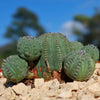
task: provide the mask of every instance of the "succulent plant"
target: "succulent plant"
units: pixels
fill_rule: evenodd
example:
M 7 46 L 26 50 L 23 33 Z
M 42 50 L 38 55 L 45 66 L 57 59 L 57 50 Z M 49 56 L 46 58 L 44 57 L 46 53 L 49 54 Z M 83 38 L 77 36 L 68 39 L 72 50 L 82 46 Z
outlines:
M 91 44 L 92 45 L 87 45 L 83 47 L 83 50 L 86 50 L 87 53 L 89 53 L 96 63 L 98 61 L 99 57 L 99 51 L 97 47 Z
M 41 44 L 42 46 L 42 55 L 40 59 L 39 64 L 37 66 L 37 70 L 41 69 L 40 68 L 41 66 L 42 70 L 41 72 L 38 71 L 38 72 L 40 76 L 43 75 L 44 72 L 48 77 L 48 74 L 52 75 L 50 73 L 53 71 L 61 71 L 62 67 L 62 62 L 63 58 L 62 60 L 63 56 L 64 56 L 69 52 L 71 51 L 70 46 L 70 44 L 67 38 L 63 35 L 59 33 L 47 33 L 49 34 L 45 34 L 39 37 L 39 40 L 43 43 Z
M 83 48 L 84 47 L 82 43 L 77 41 L 71 41 L 70 43 L 72 50 L 79 50 Z
M 21 57 L 25 59 L 25 60 L 32 61 L 37 60 L 41 54 L 41 50 L 40 45 L 38 39 L 35 38 L 31 36 L 25 36 L 21 38 L 20 38 L 17 45 L 17 50 L 20 56 Z
M 17 46 L 18 55 L 14 55 L 9 57 L 5 60 L 4 61 L 2 67 L 4 76 L 9 80 L 16 83 L 24 79 L 24 78 L 28 79 L 32 79 L 36 78 L 41 77 L 45 78 L 45 80 L 49 80 L 54 78 L 61 79 L 61 70 L 64 69 L 65 74 L 69 76 L 71 79 L 81 81 L 87 80 L 93 73 L 94 72 L 95 62 L 97 62 L 97 61 L 99 57 L 99 52 L 97 48 L 92 46 L 86 46 L 84 47 L 82 43 L 75 41 L 77 42 L 69 42 L 67 38 L 63 35 L 60 33 L 47 33 L 49 34 L 44 34 L 42 35 L 37 38 L 35 38 L 31 36 L 26 36 L 19 39 Z
M 76 51 L 73 51 L 67 55 L 64 59 L 64 64 L 63 62 L 64 66 L 64 70 L 65 74 L 71 78 L 71 79 L 79 81 L 83 81 L 86 80 L 93 74 L 95 66 L 95 62 L 94 61 L 88 53 L 84 50 L 80 50 Z
M 2 67 L 3 75 L 9 80 L 16 83 L 24 79 L 28 74 L 28 65 L 26 61 L 22 59 L 18 56 L 16 55 L 12 55 L 14 56 L 10 56 L 5 60 L 4 61 Z

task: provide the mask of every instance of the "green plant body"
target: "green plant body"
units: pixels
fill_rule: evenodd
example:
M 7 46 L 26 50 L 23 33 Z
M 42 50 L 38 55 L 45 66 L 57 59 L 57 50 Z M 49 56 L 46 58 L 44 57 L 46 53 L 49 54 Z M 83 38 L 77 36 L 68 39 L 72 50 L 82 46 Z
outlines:
M 26 61 L 22 59 L 18 56 L 16 55 L 11 55 L 13 56 L 9 56 L 6 60 L 3 61 L 2 68 L 3 74 L 8 80 L 16 83 L 24 79 L 28 74 L 28 65 Z
M 38 59 L 41 53 L 41 50 L 40 45 L 38 41 L 39 40 L 31 36 L 25 36 L 21 38 L 18 40 L 17 46 L 17 50 L 20 56 L 20 57 L 24 58 L 24 59 L 29 61 L 33 61 Z
M 85 46 L 84 47 L 82 43 L 76 41 L 74 42 L 69 42 L 69 40 L 65 36 L 60 33 L 45 33 L 37 38 L 31 37 L 33 36 L 25 36 L 21 38 L 18 40 L 17 47 L 18 55 L 14 55 L 9 57 L 5 60 L 4 61 L 2 65 L 3 73 L 4 76 L 9 80 L 16 83 L 24 79 L 24 78 L 29 79 L 39 78 L 43 78 L 46 80 L 48 80 L 56 78 L 60 81 L 61 81 L 62 70 L 63 72 L 72 79 L 74 80 L 81 81 L 87 80 L 93 73 L 95 68 L 95 64 L 97 61 L 99 57 L 99 53 L 98 49 L 94 46 L 91 45 Z
M 62 67 L 63 56 L 64 56 L 68 53 L 69 53 L 71 49 L 70 48 L 70 44 L 67 38 L 63 35 L 59 33 L 47 33 L 49 34 L 45 34 L 39 37 L 39 41 L 41 42 L 42 52 L 42 54 L 39 62 L 37 66 L 38 73 L 39 75 L 37 76 L 44 77 L 42 76 L 44 72 L 45 73 L 48 74 L 48 72 L 51 76 L 52 71 L 61 71 Z M 42 68 L 41 72 L 39 72 L 40 67 L 42 67 Z
M 79 50 L 83 48 L 84 47 L 82 43 L 77 41 L 72 41 L 70 42 L 72 50 Z
M 97 62 L 99 58 L 99 50 L 96 46 L 92 45 L 87 45 L 83 47 L 83 50 L 86 50 L 87 53 L 91 55 L 91 57 L 95 60 L 93 61 Z
M 86 80 L 93 74 L 95 66 L 95 62 L 94 61 L 88 53 L 84 50 L 80 50 L 76 51 L 73 51 L 67 55 L 64 59 L 64 70 L 67 76 L 68 75 L 71 79 L 75 80 L 80 81 L 82 81 Z

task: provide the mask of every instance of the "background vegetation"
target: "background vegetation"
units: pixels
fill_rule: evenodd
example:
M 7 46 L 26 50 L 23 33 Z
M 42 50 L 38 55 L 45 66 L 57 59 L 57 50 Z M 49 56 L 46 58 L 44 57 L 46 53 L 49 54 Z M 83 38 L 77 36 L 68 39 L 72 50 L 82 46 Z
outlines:
M 8 27 L 5 34 L 4 35 L 5 38 L 8 38 L 12 40 L 12 41 L 11 43 L 4 46 L 0 48 L 0 68 L 3 60 L 4 59 L 9 56 L 12 55 L 17 54 L 16 44 L 18 39 L 23 36 L 27 36 L 31 35 L 29 33 L 30 29 L 31 31 L 35 31 L 36 35 L 34 36 L 37 37 L 42 34 L 45 33 L 45 29 L 39 24 L 37 16 L 33 13 L 25 8 L 18 8 L 17 12 L 13 15 L 13 21 L 11 25 L 9 26 Z

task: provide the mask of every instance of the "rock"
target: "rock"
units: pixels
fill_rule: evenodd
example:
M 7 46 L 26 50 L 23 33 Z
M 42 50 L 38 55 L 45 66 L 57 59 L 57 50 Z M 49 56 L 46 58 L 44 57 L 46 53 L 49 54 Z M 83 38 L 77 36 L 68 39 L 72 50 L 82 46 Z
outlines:
M 2 92 L 1 96 L 4 98 L 6 98 L 6 100 L 14 100 L 16 96 L 14 92 L 10 86 L 9 88 L 8 88 L 4 91 Z
M 100 69 L 97 70 L 97 75 L 100 76 Z
M 39 95 L 40 90 L 36 88 L 32 88 L 29 92 L 29 94 L 36 94 L 36 90 Z
M 74 82 L 70 84 L 72 89 L 72 90 L 76 90 L 76 91 L 80 89 L 78 88 L 83 88 L 83 85 L 85 86 L 85 83 L 83 82 L 74 81 Z M 80 85 L 81 83 L 82 85 Z
M 34 82 L 35 88 L 41 88 L 44 84 L 44 79 L 42 78 L 37 78 L 39 79 L 35 79 Z
M 64 99 L 72 97 L 72 93 L 71 90 L 67 90 L 69 91 L 62 90 L 62 91 L 57 97 L 57 98 L 61 98 Z
M 0 96 L 0 100 L 7 100 L 7 98 L 1 97 Z
M 87 82 L 81 82 L 75 81 L 76 84 L 78 84 L 78 88 L 81 89 L 85 88 L 87 84 L 85 83 Z
M 43 93 L 48 91 L 50 86 L 51 86 L 52 82 L 53 81 L 47 81 L 49 82 L 45 82 L 43 86 L 41 87 L 41 91 L 39 92 Z
M 25 98 L 31 98 L 28 100 L 33 100 L 34 97 L 34 100 L 38 100 L 39 99 L 41 90 L 37 88 L 33 88 L 29 91 L 28 95 L 25 96 Z M 24 100 L 24 99 L 23 98 L 23 100 Z
M 51 89 L 55 90 L 59 89 L 59 83 L 57 79 L 53 79 L 55 80 L 51 80 L 49 81 L 44 83 L 42 87 L 40 88 L 41 92 L 47 92 L 49 90 L 53 90 Z
M 77 100 L 77 92 L 76 91 L 72 91 L 72 100 Z
M 77 100 L 96 100 L 94 98 L 89 95 L 84 95 L 86 94 L 80 96 L 80 98 L 79 96 Z
M 5 86 L 2 84 L 0 84 L 0 96 L 2 94 L 5 89 Z
M 77 100 L 95 100 L 93 95 L 91 93 L 90 94 L 86 88 L 85 89 L 78 91 L 77 95 L 78 93 L 77 97 Z
M 0 78 L 0 84 L 5 84 L 7 80 L 6 78 Z
M 95 99 L 96 98 L 100 97 L 100 91 L 96 91 L 94 94 Z
M 100 83 L 100 76 L 97 76 L 98 80 L 99 81 L 96 81 Z
M 22 100 L 35 100 L 39 100 L 37 99 L 36 99 L 37 98 L 34 97 L 31 96 L 33 95 L 27 94 L 29 95 L 21 96 L 17 99 Z M 34 99 L 31 99 L 34 98 Z
M 53 79 L 55 80 L 52 80 L 52 82 L 49 88 L 50 89 L 59 89 L 59 83 L 57 79 Z
M 91 85 L 86 88 L 92 93 L 96 93 L 94 92 L 100 91 L 100 84 L 99 83 L 95 83 Z
M 14 92 L 18 95 L 26 95 L 28 91 L 29 88 L 24 84 L 23 83 L 19 83 L 19 84 L 13 86 L 12 88 Z
M 62 83 L 64 84 L 60 85 L 60 89 L 62 90 L 60 94 L 59 93 L 58 98 L 67 99 L 72 97 L 72 91 L 76 91 L 75 92 L 79 90 L 78 84 L 79 83 L 75 81 L 72 83 L 66 83 L 68 84 Z M 75 98 L 74 97 L 74 99 L 75 99 Z
M 50 98 L 49 97 L 45 97 L 41 96 L 38 100 L 50 100 Z
M 96 63 L 95 68 L 96 69 L 100 69 L 100 63 Z
M 97 75 L 94 75 L 88 80 L 86 85 L 89 86 L 92 84 L 96 83 L 98 80 L 98 79 Z
M 75 80 L 73 83 L 68 82 L 67 84 L 63 84 L 62 88 L 60 84 L 60 88 L 66 90 L 77 91 L 79 89 L 78 84 Z
M 42 78 L 35 79 L 34 82 L 35 88 L 31 88 L 31 86 L 26 86 L 25 84 L 21 83 L 20 83 L 16 85 L 12 84 L 14 85 L 7 84 L 9 85 L 7 89 L 4 85 L 6 82 L 6 78 L 0 78 L 0 100 L 100 100 L 100 74 L 99 76 L 100 68 L 100 64 L 96 64 L 95 72 L 93 74 L 87 81 L 80 82 L 78 81 L 69 82 L 60 84 L 57 79 L 51 80 L 47 82 L 44 82 L 44 79 Z
M 51 90 L 49 90 L 46 94 L 45 96 L 50 97 L 56 97 L 57 93 L 56 95 L 57 91 Z
M 96 100 L 100 100 L 100 96 L 99 98 L 94 99 Z
M 43 88 L 49 89 L 49 88 L 51 85 L 53 81 L 51 80 L 46 82 L 45 82 L 43 86 Z
M 73 100 L 76 100 L 75 97 L 76 99 L 75 94 L 79 89 L 79 85 L 78 87 L 79 82 L 73 81 L 75 82 L 67 82 L 69 83 L 65 84 L 66 83 L 60 84 L 60 89 L 62 90 L 60 94 L 59 93 L 58 98 L 67 99 L 73 98 Z M 74 97 L 71 96 L 75 95 L 74 96 Z M 73 95 L 71 94 L 74 93 Z
M 4 73 L 0 72 L 0 78 L 4 78 L 3 74 Z

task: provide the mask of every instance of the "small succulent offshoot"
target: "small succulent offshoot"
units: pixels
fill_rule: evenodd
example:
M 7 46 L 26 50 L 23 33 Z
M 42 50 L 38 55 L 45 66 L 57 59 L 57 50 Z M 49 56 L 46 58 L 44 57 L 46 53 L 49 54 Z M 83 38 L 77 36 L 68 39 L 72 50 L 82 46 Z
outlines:
M 21 37 L 18 41 L 17 46 L 17 50 L 19 54 L 19 56 L 23 58 L 28 61 L 33 61 L 38 59 L 41 53 L 41 50 L 40 45 L 38 39 L 35 38 L 31 36 L 23 36 L 25 37 Z
M 7 57 L 6 61 L 5 59 L 2 65 L 2 67 L 4 78 L 5 76 L 8 80 L 16 83 L 24 79 L 28 74 L 28 65 L 26 61 L 22 59 L 18 56 L 17 55 L 14 55 Z

